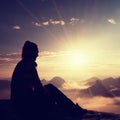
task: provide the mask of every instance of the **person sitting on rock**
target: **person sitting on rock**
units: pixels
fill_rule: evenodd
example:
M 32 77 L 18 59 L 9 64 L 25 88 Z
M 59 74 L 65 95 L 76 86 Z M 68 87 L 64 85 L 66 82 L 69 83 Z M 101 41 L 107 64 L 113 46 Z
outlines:
M 79 114 L 83 114 L 85 111 L 77 105 L 76 105 L 69 99 L 59 90 L 54 86 L 51 84 L 50 84 L 43 86 L 41 82 L 36 69 L 37 65 L 36 62 L 35 62 L 38 55 L 38 48 L 36 44 L 30 41 L 26 41 L 24 44 L 22 51 L 22 58 L 21 60 L 16 66 L 13 73 L 11 83 L 11 100 L 16 109 L 17 109 L 18 113 L 22 113 L 22 116 L 26 117 L 26 119 L 33 120 L 35 119 L 36 120 L 41 117 L 47 119 L 47 116 L 51 114 L 51 112 L 58 114 L 57 113 L 56 111 L 61 112 L 60 114 L 64 113 L 75 114 L 79 111 Z

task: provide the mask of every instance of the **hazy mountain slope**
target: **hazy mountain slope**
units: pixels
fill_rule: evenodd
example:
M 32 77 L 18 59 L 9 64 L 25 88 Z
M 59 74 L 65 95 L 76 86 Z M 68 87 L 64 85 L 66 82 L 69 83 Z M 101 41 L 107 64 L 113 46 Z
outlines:
M 113 97 L 113 96 L 109 90 L 104 86 L 100 80 L 97 80 L 94 85 L 93 85 L 86 89 L 80 90 L 80 96 L 85 96 L 89 97 L 100 96 L 109 97 Z

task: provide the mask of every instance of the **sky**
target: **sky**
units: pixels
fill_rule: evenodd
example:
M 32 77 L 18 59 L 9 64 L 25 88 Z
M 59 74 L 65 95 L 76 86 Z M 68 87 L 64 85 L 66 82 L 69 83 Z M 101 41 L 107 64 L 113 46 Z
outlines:
M 89 78 L 94 76 L 102 78 L 107 77 L 115 77 L 119 76 L 120 66 L 120 35 L 119 31 L 120 25 L 120 0 L 1 0 L 0 3 L 0 79 L 10 79 L 15 66 L 21 58 L 21 52 L 23 44 L 27 40 L 34 42 L 38 45 L 39 49 L 39 56 L 37 59 L 37 67 L 38 73 L 41 79 L 45 79 L 49 80 L 55 76 L 60 76 L 69 82 L 74 81 L 81 81 Z

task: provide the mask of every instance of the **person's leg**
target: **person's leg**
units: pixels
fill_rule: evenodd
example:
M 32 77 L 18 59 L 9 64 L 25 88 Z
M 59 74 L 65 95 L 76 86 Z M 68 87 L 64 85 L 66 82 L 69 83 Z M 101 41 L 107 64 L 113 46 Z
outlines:
M 45 89 L 47 89 L 49 93 L 50 95 L 51 93 L 51 97 L 56 104 L 57 104 L 58 108 L 62 110 L 63 112 L 74 116 L 75 115 L 80 114 L 78 115 L 82 114 L 81 115 L 85 112 L 87 112 L 79 106 L 75 104 L 65 95 L 58 89 L 53 85 L 51 84 L 47 84 L 49 85 L 45 85 Z
M 53 85 L 51 84 L 47 84 L 49 85 L 45 85 L 45 87 L 48 91 L 51 96 L 51 97 L 56 103 L 57 104 L 61 106 L 62 107 L 66 107 L 64 106 L 68 105 L 74 106 L 74 103 L 68 98 L 67 97 L 66 95 L 65 95 L 58 89 Z

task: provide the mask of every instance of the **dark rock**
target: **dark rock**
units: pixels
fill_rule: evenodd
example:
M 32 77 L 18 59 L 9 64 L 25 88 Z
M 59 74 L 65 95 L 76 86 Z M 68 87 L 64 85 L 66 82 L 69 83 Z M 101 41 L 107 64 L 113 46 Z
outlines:
M 56 119 L 53 120 L 116 120 L 120 119 L 120 115 L 118 114 L 109 113 L 101 112 L 87 110 L 83 111 L 85 112 L 81 117 L 81 112 L 84 112 L 82 111 L 81 111 L 81 107 L 78 105 L 76 106 L 77 108 L 78 113 L 74 116 L 69 115 L 65 116 L 61 116 L 61 113 L 55 114 L 54 113 L 51 115 L 54 115 Z M 26 120 L 18 113 L 17 113 L 12 105 L 11 101 L 9 100 L 0 100 L 0 120 Z M 50 118 L 48 119 L 50 120 Z M 46 120 L 45 118 L 44 120 Z

